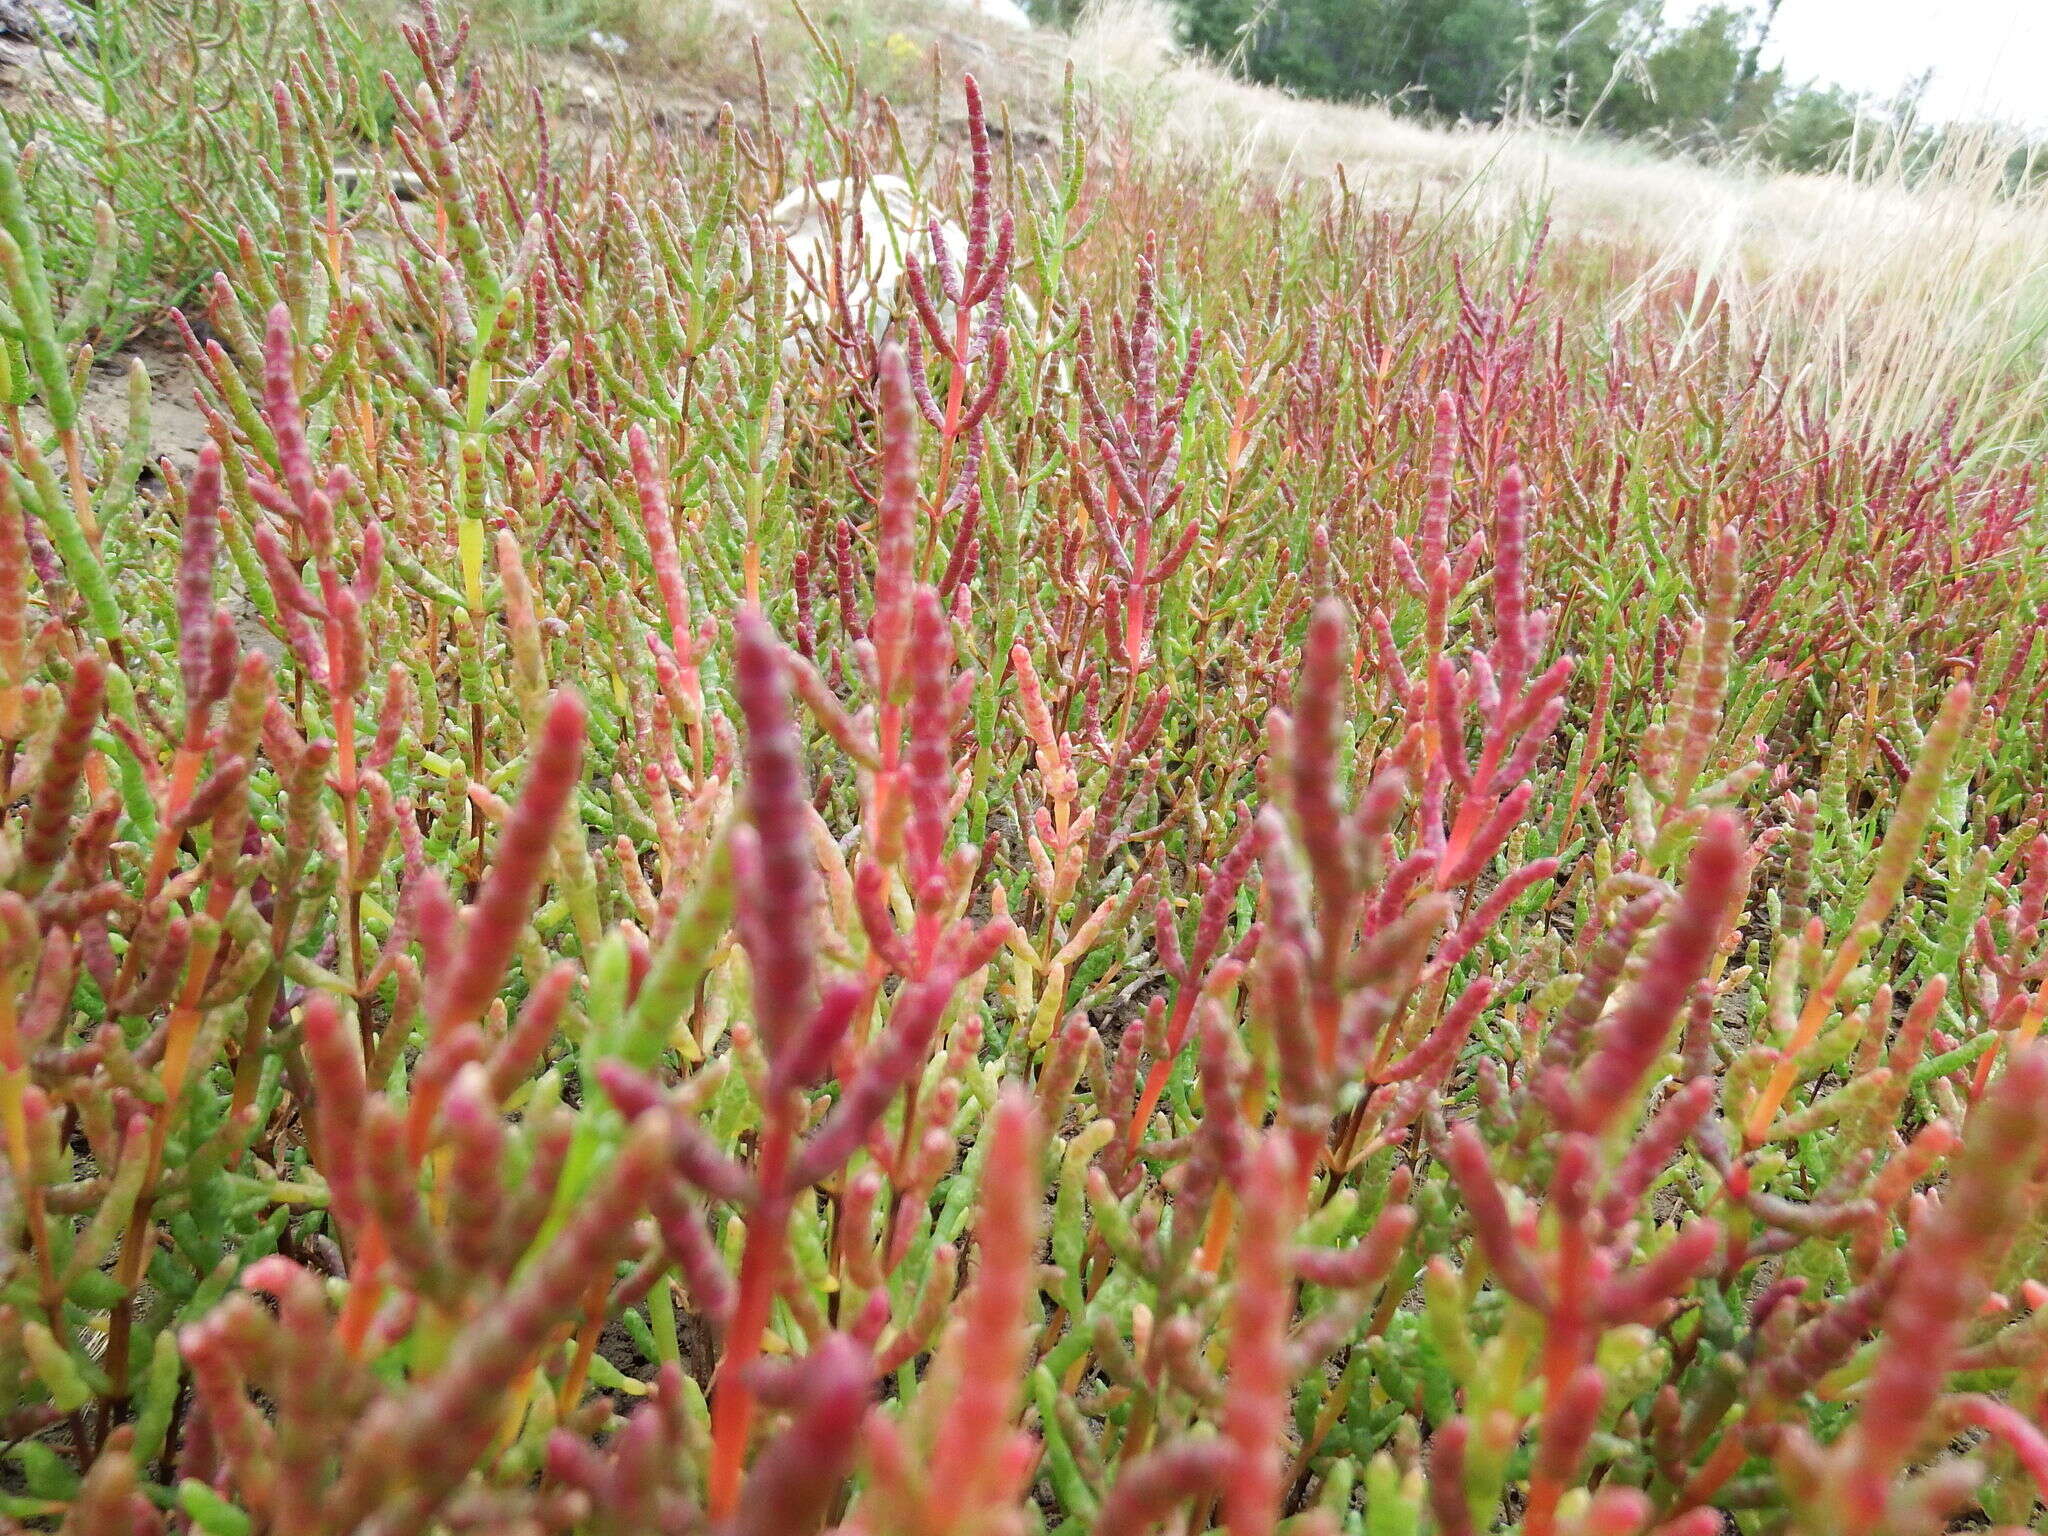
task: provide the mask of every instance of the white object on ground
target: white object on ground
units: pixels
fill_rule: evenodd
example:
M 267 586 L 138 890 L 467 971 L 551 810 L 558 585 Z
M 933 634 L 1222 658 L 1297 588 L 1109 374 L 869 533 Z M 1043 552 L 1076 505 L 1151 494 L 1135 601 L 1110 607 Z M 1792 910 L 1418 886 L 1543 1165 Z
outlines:
M 858 183 L 850 179 L 833 179 L 801 187 L 778 202 L 769 214 L 771 227 L 783 238 L 788 266 L 786 286 L 790 311 L 816 323 L 828 322 L 836 311 L 832 299 L 835 283 L 843 285 L 846 311 L 864 321 L 877 341 L 884 336 L 897 310 L 908 259 L 914 257 L 926 272 L 927 290 L 942 319 L 951 316 L 931 260 L 933 215 L 903 178 L 879 174 Z M 956 270 L 965 265 L 967 236 L 953 220 L 936 218 L 938 236 Z M 1014 328 L 1030 330 L 1038 324 L 1036 307 L 1013 285 L 1008 296 L 1008 314 Z
M 1030 16 L 1016 0 L 943 0 L 946 8 L 965 13 L 991 23 L 1016 30 L 1029 31 L 1033 25 Z

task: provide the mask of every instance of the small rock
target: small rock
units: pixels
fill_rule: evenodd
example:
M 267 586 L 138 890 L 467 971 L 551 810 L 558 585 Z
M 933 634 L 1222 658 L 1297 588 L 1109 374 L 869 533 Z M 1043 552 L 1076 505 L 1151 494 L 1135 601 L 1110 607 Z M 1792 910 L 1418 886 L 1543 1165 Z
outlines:
M 925 248 L 934 230 L 956 268 L 965 262 L 968 245 L 965 232 L 950 219 L 935 218 L 903 178 L 885 174 L 861 180 L 833 179 L 796 189 L 769 211 L 769 224 L 783 239 L 788 262 L 786 283 L 790 311 L 818 324 L 830 323 L 835 308 L 825 296 L 838 281 L 850 314 L 865 321 L 879 340 L 895 313 L 906 253 L 928 260 Z M 1022 290 L 1013 287 L 1007 298 L 1010 316 L 1026 331 L 1037 328 L 1037 310 Z M 942 316 L 951 312 L 943 302 L 938 307 Z M 784 354 L 794 358 L 793 341 Z M 835 232 L 840 251 L 833 255 Z
M 89 17 L 60 0 L 0 0 L 0 35 L 38 44 L 65 46 L 89 45 L 94 39 Z
M 614 58 L 624 57 L 629 52 L 629 45 L 626 39 L 615 34 L 593 29 L 588 35 L 587 42 L 594 50 Z

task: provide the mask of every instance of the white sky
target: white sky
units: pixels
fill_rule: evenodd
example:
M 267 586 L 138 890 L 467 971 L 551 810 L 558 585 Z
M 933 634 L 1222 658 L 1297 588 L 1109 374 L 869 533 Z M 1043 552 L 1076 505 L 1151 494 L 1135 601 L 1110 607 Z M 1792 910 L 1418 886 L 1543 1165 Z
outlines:
M 1817 80 L 1886 98 L 1923 70 L 1936 72 L 1925 102 L 1927 115 L 1938 120 L 1987 115 L 2048 129 L 2048 0 L 1784 0 L 1765 56 L 1768 62 L 1783 62 L 1795 81 Z M 1702 0 L 1672 0 L 1668 13 L 1679 17 L 1701 8 Z

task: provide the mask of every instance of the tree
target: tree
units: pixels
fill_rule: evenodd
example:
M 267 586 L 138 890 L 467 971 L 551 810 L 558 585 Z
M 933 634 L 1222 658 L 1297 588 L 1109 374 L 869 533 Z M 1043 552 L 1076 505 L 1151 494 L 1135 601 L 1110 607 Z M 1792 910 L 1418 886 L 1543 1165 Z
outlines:
M 1524 106 L 1541 115 L 1578 123 L 1626 82 L 1629 72 L 1636 69 L 1662 26 L 1662 0 L 1529 0 Z
M 1694 152 L 1738 146 L 1788 170 L 1833 169 L 1858 136 L 1917 143 L 1913 91 L 1879 105 L 1832 86 L 1795 84 L 1761 57 L 1782 0 L 1718 0 L 1679 25 L 1665 18 L 1665 0 L 1179 0 L 1183 40 L 1259 82 L 1338 102 L 1370 100 L 1441 120 L 1497 121 L 1510 109 Z M 1054 10 L 1081 0 L 1032 0 Z M 2014 178 L 2038 174 L 2028 163 Z
M 1431 115 L 1453 118 L 1490 118 L 1498 114 L 1504 93 L 1524 55 L 1522 0 L 1182 0 L 1183 40 L 1218 58 L 1235 60 L 1250 79 L 1333 100 L 1402 100 Z
M 1710 7 L 1682 28 L 1665 31 L 1643 51 L 1640 69 L 1611 97 L 1598 125 L 1626 135 L 1654 134 L 1682 144 L 1720 138 L 1730 130 L 1743 104 L 1743 73 L 1754 22 L 1748 12 L 1723 4 Z

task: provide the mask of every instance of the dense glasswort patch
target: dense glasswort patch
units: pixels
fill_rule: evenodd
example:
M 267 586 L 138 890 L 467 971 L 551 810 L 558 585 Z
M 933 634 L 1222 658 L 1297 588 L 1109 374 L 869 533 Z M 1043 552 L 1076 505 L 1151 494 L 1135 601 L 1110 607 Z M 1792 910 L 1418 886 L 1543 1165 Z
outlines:
M 217 63 L 209 131 L 117 142 L 190 188 L 188 243 L 138 259 L 127 224 L 44 192 L 91 164 L 0 134 L 0 1512 L 12 1527 L 113 1532 L 1189 1533 L 1914 1533 L 2030 1526 L 2048 1479 L 2048 992 L 2039 492 L 1936 419 L 1899 438 L 1843 440 L 1789 383 L 1654 303 L 1613 324 L 1583 249 L 1146 155 L 1074 101 L 1040 156 L 995 133 L 977 85 L 922 152 L 825 50 L 818 90 L 784 115 L 725 113 L 704 140 L 564 119 L 429 9 L 404 30 L 410 63 L 371 85 L 371 46 L 317 5 L 266 37 L 113 5 L 151 90 L 176 56 Z M 211 267 L 170 317 L 205 441 L 168 441 L 138 359 L 120 415 L 90 404 L 123 273 L 199 249 Z M 765 215 L 801 188 L 911 175 L 938 225 L 901 236 L 888 324 L 841 231 L 811 240 L 801 302 Z

